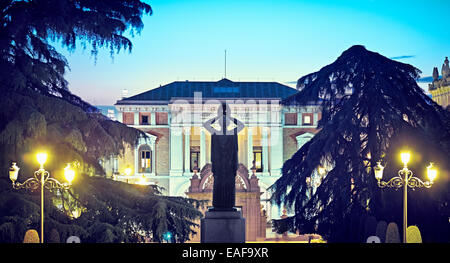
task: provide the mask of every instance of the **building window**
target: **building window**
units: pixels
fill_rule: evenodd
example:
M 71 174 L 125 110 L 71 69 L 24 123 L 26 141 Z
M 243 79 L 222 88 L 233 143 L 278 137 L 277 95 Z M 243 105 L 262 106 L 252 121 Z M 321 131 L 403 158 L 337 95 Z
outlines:
M 156 125 L 167 125 L 168 123 L 168 114 L 165 112 L 156 112 L 156 118 L 155 122 L 156 120 Z
M 190 154 L 190 171 L 193 172 L 193 168 L 196 166 L 198 166 L 200 153 L 197 151 L 191 151 Z
M 302 118 L 304 119 L 302 121 L 303 125 L 313 125 L 313 114 L 303 114 Z
M 147 145 L 143 145 L 145 146 L 141 146 L 139 151 L 140 155 L 140 161 L 139 172 L 142 173 L 151 173 L 152 171 L 152 152 L 149 146 Z
M 123 115 L 123 123 L 129 125 L 134 125 L 134 113 L 130 112 L 124 112 Z
M 213 93 L 239 93 L 240 91 L 239 87 L 213 87 Z
M 141 124 L 144 125 L 149 125 L 149 120 L 147 119 L 149 119 L 147 115 L 142 115 L 141 118 Z
M 256 170 L 256 172 L 262 172 L 262 162 L 263 158 L 262 153 L 262 147 L 254 147 L 253 150 L 253 157 L 254 163 Z
M 297 125 L 297 113 L 285 113 L 285 125 Z

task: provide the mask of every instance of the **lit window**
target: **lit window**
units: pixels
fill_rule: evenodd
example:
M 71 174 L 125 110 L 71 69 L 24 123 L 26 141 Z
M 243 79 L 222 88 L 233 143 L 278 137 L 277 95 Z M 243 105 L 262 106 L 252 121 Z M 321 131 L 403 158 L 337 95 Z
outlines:
M 141 172 L 151 172 L 151 151 L 142 151 L 141 154 Z
M 190 154 L 190 171 L 193 172 L 193 168 L 196 166 L 198 166 L 199 160 L 199 155 L 200 153 L 196 151 L 191 151 Z
M 151 173 L 152 171 L 152 153 L 151 149 L 148 145 L 144 145 L 139 148 L 139 158 L 140 156 L 139 171 L 141 173 Z
M 312 125 L 312 120 L 311 115 L 309 115 L 305 114 L 304 116 L 303 114 L 303 125 Z
M 256 170 L 256 172 L 262 172 L 262 148 L 260 147 L 254 147 L 253 153 L 253 157 L 254 163 Z

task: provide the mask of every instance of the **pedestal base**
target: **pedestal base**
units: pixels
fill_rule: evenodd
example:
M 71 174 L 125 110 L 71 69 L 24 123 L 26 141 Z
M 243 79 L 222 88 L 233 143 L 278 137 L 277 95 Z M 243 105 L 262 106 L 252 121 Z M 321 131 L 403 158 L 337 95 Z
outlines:
M 245 218 L 243 218 L 240 211 L 216 211 L 212 210 L 205 213 L 205 218 L 201 219 L 201 243 L 245 243 Z

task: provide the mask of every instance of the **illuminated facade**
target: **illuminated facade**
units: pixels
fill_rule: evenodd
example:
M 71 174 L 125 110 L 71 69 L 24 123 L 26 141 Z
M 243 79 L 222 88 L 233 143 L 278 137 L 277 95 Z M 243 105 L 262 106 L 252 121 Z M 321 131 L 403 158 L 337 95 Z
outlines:
M 283 163 L 317 132 L 317 123 L 321 116 L 320 108 L 316 105 L 294 106 L 283 106 L 280 101 L 298 92 L 296 89 L 274 82 L 235 82 L 225 79 L 216 82 L 178 81 L 117 101 L 115 106 L 118 113 L 117 120 L 129 126 L 139 129 L 147 134 L 147 138 L 141 138 L 136 146 L 130 146 L 123 157 L 111 159 L 104 163 L 108 176 L 131 183 L 156 184 L 164 188 L 164 194 L 172 196 L 185 196 L 189 189 L 195 166 L 200 168 L 199 172 L 211 162 L 210 153 L 211 142 L 210 136 L 202 126 L 203 122 L 217 115 L 217 110 L 221 102 L 229 103 L 232 117 L 237 118 L 245 124 L 245 128 L 238 135 L 239 150 L 238 155 L 241 170 L 246 169 L 245 176 L 252 175 L 251 167 L 255 164 L 256 174 L 261 192 L 261 203 L 268 212 L 268 218 L 279 218 L 282 214 L 282 209 L 271 207 L 267 200 L 271 194 L 266 191 L 280 176 Z M 125 167 L 131 167 L 133 172 L 129 177 L 124 174 Z

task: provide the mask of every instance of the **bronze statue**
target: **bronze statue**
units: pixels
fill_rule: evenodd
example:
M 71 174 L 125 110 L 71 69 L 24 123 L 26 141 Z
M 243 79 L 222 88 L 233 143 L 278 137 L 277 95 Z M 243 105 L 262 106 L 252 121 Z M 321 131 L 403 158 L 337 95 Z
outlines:
M 224 102 L 218 110 L 218 116 L 207 121 L 203 124 L 204 128 L 210 132 L 211 136 L 211 152 L 212 172 L 214 177 L 213 194 L 213 207 L 211 210 L 225 211 L 230 210 L 234 210 L 235 202 L 235 178 L 238 165 L 238 134 L 244 127 L 243 123 L 236 119 L 230 116 L 231 112 L 229 105 L 228 106 Z M 212 125 L 217 123 L 220 128 L 219 130 L 215 129 Z M 228 126 L 233 123 L 237 126 L 228 130 Z

